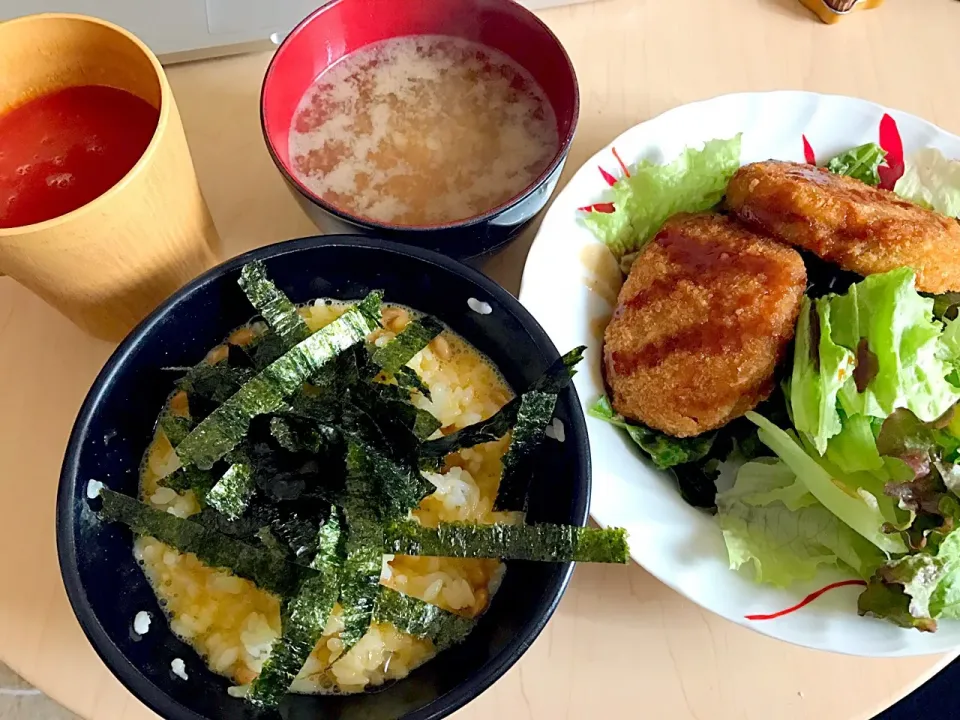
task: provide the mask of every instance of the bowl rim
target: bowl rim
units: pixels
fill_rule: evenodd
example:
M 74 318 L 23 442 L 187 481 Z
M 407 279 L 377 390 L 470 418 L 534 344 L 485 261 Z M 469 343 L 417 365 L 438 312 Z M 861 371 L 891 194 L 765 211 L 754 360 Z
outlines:
M 112 641 L 88 601 L 85 587 L 80 577 L 74 531 L 77 516 L 72 510 L 79 484 L 79 457 L 91 423 L 108 385 L 121 371 L 140 340 L 155 331 L 175 305 L 207 284 L 219 282 L 224 276 L 250 262 L 324 247 L 357 247 L 373 251 L 411 256 L 424 263 L 459 275 L 479 285 L 520 323 L 538 349 L 559 354 L 554 344 L 539 323 L 513 295 L 482 273 L 437 252 L 368 236 L 334 235 L 304 237 L 254 249 L 223 262 L 179 289 L 134 328 L 113 352 L 95 379 L 82 404 L 70 434 L 59 477 L 56 506 L 56 539 L 58 562 L 68 599 L 81 628 L 94 650 L 110 671 L 136 698 L 163 717 L 173 720 L 209 720 L 160 690 Z M 558 563 L 561 572 L 550 595 L 521 632 L 471 677 L 428 703 L 434 709 L 418 708 L 403 716 L 404 720 L 438 720 L 456 711 L 480 695 L 509 670 L 535 641 L 554 613 L 568 586 L 574 569 L 574 563 Z M 584 413 L 572 382 L 571 412 L 566 441 L 575 440 L 578 454 L 584 459 L 581 498 L 573 507 L 574 522 L 585 525 L 589 516 L 592 479 L 592 463 Z
M 447 223 L 427 225 L 406 225 L 381 222 L 350 213 L 316 195 L 288 170 L 275 149 L 267 129 L 265 108 L 268 86 L 275 74 L 275 65 L 285 48 L 311 23 L 322 14 L 347 0 L 332 0 L 312 12 L 297 24 L 278 46 L 265 71 L 259 99 L 260 125 L 265 145 L 272 160 L 286 181 L 301 195 L 315 206 L 343 221 L 370 231 L 423 233 L 471 228 L 486 222 L 510 210 L 526 200 L 545 183 L 565 160 L 576 133 L 580 112 L 580 97 L 579 84 L 575 68 L 564 46 L 550 28 L 534 13 L 513 0 L 495 0 L 516 7 L 521 13 L 527 15 L 549 41 L 556 45 L 565 61 L 572 79 L 572 117 L 570 126 L 559 144 L 558 149 L 545 169 L 526 187 L 502 203 L 482 213 Z

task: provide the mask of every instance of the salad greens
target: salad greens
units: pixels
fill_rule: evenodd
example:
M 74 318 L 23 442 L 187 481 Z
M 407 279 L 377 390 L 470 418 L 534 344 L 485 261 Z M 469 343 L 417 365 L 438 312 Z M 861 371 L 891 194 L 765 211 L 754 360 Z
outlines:
M 933 300 L 919 295 L 914 288 L 914 272 L 907 267 L 882 274 L 872 275 L 851 286 L 845 295 L 831 294 L 813 301 L 804 298 L 797 327 L 793 369 L 790 386 L 791 406 L 795 427 L 808 436 L 821 454 L 826 452 L 828 440 L 841 431 L 840 407 L 849 417 L 864 416 L 884 419 L 900 407 L 908 408 L 924 421 L 935 420 L 960 399 L 960 389 L 948 383 L 949 364 L 957 360 L 956 350 L 951 344 L 952 332 L 946 341 L 942 338 L 943 323 L 933 318 Z
M 859 601 L 859 612 L 925 631 L 936 630 L 937 619 L 960 619 L 960 382 L 960 291 L 930 298 L 916 291 L 914 270 L 906 267 L 861 278 L 816 257 L 806 259 L 809 285 L 801 303 L 790 364 L 777 392 L 753 411 L 717 431 L 692 438 L 676 439 L 618 415 L 605 395 L 597 399 L 588 414 L 622 429 L 654 464 L 677 475 L 682 496 L 693 505 L 715 509 L 732 569 L 751 568 L 756 581 L 782 586 L 812 578 L 824 567 L 838 568 L 869 582 Z M 583 221 L 624 266 L 647 244 L 670 214 L 708 210 L 718 204 L 739 163 L 739 136 L 683 151 L 673 162 L 658 167 L 643 161 L 612 186 L 612 212 L 589 211 Z M 960 163 L 931 147 L 910 158 L 893 191 L 905 199 L 952 218 L 960 217 Z M 887 165 L 887 150 L 868 142 L 829 159 L 825 169 L 879 187 Z M 716 483 L 721 466 L 734 474 L 733 486 L 717 493 Z
M 885 560 L 883 553 L 843 522 L 817 499 L 786 464 L 765 459 L 747 463 L 739 469 L 734 487 L 717 495 L 718 520 L 727 547 L 731 568 L 752 563 L 756 580 L 783 587 L 794 582 L 811 579 L 822 566 L 843 566 L 866 580 Z
M 718 204 L 724 196 L 728 182 L 740 165 L 741 134 L 728 139 L 707 141 L 702 149 L 685 149 L 671 162 L 665 165 L 657 165 L 644 160 L 612 186 L 614 211 L 610 213 L 590 213 L 584 217 L 584 222 L 597 238 L 607 246 L 618 260 L 627 254 L 641 250 L 669 217 L 681 211 L 692 212 L 707 210 Z
M 960 217 L 960 161 L 948 159 L 936 148 L 927 148 L 918 151 L 907 161 L 904 174 L 897 182 L 894 189 L 897 194 L 911 201 L 950 217 Z
M 809 492 L 825 507 L 839 519 L 884 552 L 903 552 L 907 549 L 898 535 L 884 533 L 884 525 L 888 520 L 880 505 L 880 498 L 866 489 L 842 484 L 798 442 L 785 431 L 761 416 L 751 412 L 746 416 L 760 427 L 759 437 L 784 463 L 800 480 Z
M 658 469 L 667 469 L 680 465 L 695 462 L 707 456 L 714 442 L 715 432 L 690 438 L 676 438 L 633 421 L 628 421 L 614 411 L 609 399 L 605 396 L 600 396 L 588 410 L 589 415 L 626 430 L 629 436 L 651 459 Z
M 795 335 L 793 366 L 789 385 L 793 423 L 797 429 L 809 436 L 820 453 L 826 452 L 828 440 L 841 432 L 841 421 L 837 406 L 837 395 L 847 379 L 852 377 L 856 358 L 853 352 L 836 344 L 832 338 L 831 307 L 824 298 L 812 300 L 804 295 L 802 300 Z
M 894 561 L 879 569 L 860 598 L 858 603 L 859 613 L 888 619 L 903 626 L 929 631 L 936 631 L 936 619 L 960 619 L 960 533 L 952 532 L 944 539 L 935 555 L 921 553 L 906 556 Z
M 943 414 L 960 399 L 960 390 L 946 382 L 947 363 L 957 359 L 940 338 L 944 325 L 932 317 L 933 300 L 919 295 L 914 286 L 914 272 L 907 267 L 885 273 L 873 275 L 852 286 L 847 294 L 829 298 L 833 309 L 833 340 L 858 354 L 854 375 L 846 380 L 840 394 L 841 405 L 849 415 L 859 413 L 883 419 L 900 407 L 907 407 L 924 421 L 931 421 Z
M 873 186 L 878 186 L 881 181 L 878 169 L 883 162 L 887 154 L 885 150 L 875 143 L 867 143 L 835 156 L 827 164 L 827 169 L 834 173 L 851 177 Z
M 627 420 L 613 410 L 611 401 L 602 394 L 588 410 L 589 415 L 626 431 L 627 435 L 653 463 L 657 468 L 671 472 L 677 481 L 679 490 L 684 500 L 696 507 L 715 508 L 716 492 L 715 480 L 719 470 L 718 458 L 724 455 L 720 447 L 728 447 L 723 441 L 717 442 L 718 433 L 710 433 L 688 438 L 676 438 L 637 422 Z
M 188 368 L 176 387 L 186 393 L 186 407 L 164 408 L 157 425 L 173 446 L 182 466 L 159 482 L 169 489 L 194 491 L 202 511 L 185 519 L 105 488 L 100 492 L 102 520 L 124 524 L 138 534 L 151 536 L 214 567 L 231 571 L 280 597 L 282 631 L 246 697 L 257 707 L 276 707 L 315 646 L 338 602 L 344 626 L 339 636 L 346 652 L 366 634 L 373 620 L 387 621 L 441 649 L 464 639 L 476 622 L 380 586 L 383 558 L 388 553 L 549 561 L 628 562 L 625 531 L 546 524 L 442 524 L 436 528 L 423 527 L 412 512 L 435 488 L 423 474 L 425 468 L 439 470 L 451 452 L 512 434 L 504 459 L 498 509 L 525 511 L 532 476 L 561 391 L 569 384 L 585 348 L 577 348 L 554 362 L 529 388 L 487 420 L 441 437 L 441 421 L 413 403 L 416 397 L 429 395 L 429 388 L 407 363 L 444 329 L 438 320 L 425 316 L 411 321 L 404 330 L 379 347 L 366 339 L 379 325 L 382 294 L 374 291 L 321 330 L 310 332 L 294 304 L 270 281 L 262 264 L 244 266 L 239 282 L 268 327 L 247 346 L 229 345 L 220 360 Z
M 955 529 L 960 507 L 955 491 L 960 473 L 955 463 L 960 442 L 960 426 L 954 419 L 960 391 L 955 379 L 958 349 L 953 321 L 934 318 L 934 301 L 915 292 L 913 271 L 905 268 L 870 276 L 850 286 L 847 292 L 805 301 L 798 321 L 794 365 L 788 390 L 793 426 L 787 431 L 755 412 L 746 416 L 760 428 L 759 436 L 833 517 L 883 553 L 882 563 L 860 551 L 836 557 L 861 577 L 865 567 L 875 570 L 859 603 L 859 612 L 887 618 L 901 625 L 926 630 L 936 629 L 935 619 L 951 617 L 956 568 L 960 566 Z M 738 567 L 750 559 L 758 566 L 757 580 L 776 582 L 787 576 L 785 568 L 795 573 L 809 572 L 812 563 L 824 562 L 808 548 L 782 545 L 775 561 L 764 554 L 763 519 L 752 520 L 741 504 L 729 506 L 717 499 L 732 567 Z M 825 546 L 831 533 L 823 531 L 815 539 Z M 771 564 L 782 574 L 771 575 Z M 766 575 L 758 571 L 762 561 Z

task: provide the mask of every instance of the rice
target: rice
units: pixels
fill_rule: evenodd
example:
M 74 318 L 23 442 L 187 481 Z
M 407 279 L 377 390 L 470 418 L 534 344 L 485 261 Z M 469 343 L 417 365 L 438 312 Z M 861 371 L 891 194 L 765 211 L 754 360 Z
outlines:
M 232 688 L 231 695 L 242 696 L 261 668 L 281 630 L 279 598 L 225 571 L 208 567 L 191 554 L 180 553 L 149 536 L 136 539 L 134 552 L 169 618 L 171 630 L 199 653 L 213 671 L 229 678 L 242 687 Z M 403 677 L 436 654 L 432 642 L 402 633 L 390 624 L 373 623 L 362 639 L 345 654 L 339 635 L 344 626 L 336 605 L 320 639 L 290 690 L 299 693 L 354 693 Z M 431 389 L 431 400 L 416 394 L 413 401 L 440 419 L 444 434 L 490 417 L 511 398 L 513 393 L 493 366 L 465 340 L 446 330 L 407 365 L 417 371 Z M 436 490 L 413 512 L 422 524 L 435 527 L 440 521 L 517 522 L 518 514 L 492 511 L 501 472 L 501 460 L 509 441 L 507 437 L 450 455 L 441 472 L 425 474 Z M 467 617 L 483 612 L 502 578 L 504 567 L 499 560 L 415 557 L 385 555 L 380 583 Z M 141 499 L 182 518 L 201 510 L 192 490 L 180 494 L 157 483 L 179 467 L 175 452 L 160 430 L 145 457 L 141 475 Z M 388 341 L 411 320 L 411 310 L 389 305 L 383 309 L 383 328 L 367 338 L 378 345 Z M 343 304 L 320 300 L 300 309 L 310 328 L 316 330 L 337 318 L 346 308 Z M 236 331 L 230 338 L 233 342 L 249 341 L 259 330 L 256 326 Z M 224 357 L 222 346 L 208 353 L 209 362 Z M 176 395 L 170 399 L 173 411 L 185 399 Z

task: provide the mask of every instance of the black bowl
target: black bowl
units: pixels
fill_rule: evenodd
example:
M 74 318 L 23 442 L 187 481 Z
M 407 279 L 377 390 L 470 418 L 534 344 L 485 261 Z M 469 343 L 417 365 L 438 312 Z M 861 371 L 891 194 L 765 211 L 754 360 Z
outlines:
M 387 299 L 433 314 L 489 356 L 513 387 L 521 390 L 559 356 L 557 350 L 539 325 L 514 297 L 481 274 L 436 253 L 372 239 L 349 237 L 305 238 L 259 249 L 224 263 L 177 292 L 126 338 L 100 373 L 82 407 L 71 435 L 61 474 L 57 510 L 58 553 L 67 594 L 82 627 L 100 657 L 127 688 L 162 717 L 178 720 L 253 718 L 266 715 L 227 695 L 228 681 L 207 670 L 199 657 L 168 630 L 156 598 L 132 555 L 132 535 L 125 527 L 101 524 L 85 495 L 88 480 L 96 478 L 115 490 L 135 495 L 141 457 L 152 436 L 155 418 L 171 388 L 170 376 L 160 368 L 193 364 L 235 328 L 249 321 L 253 312 L 236 282 L 242 264 L 257 259 L 265 261 L 271 276 L 292 299 L 301 302 L 320 297 L 359 298 L 372 289 L 385 289 Z M 287 696 L 279 715 L 290 720 L 313 718 L 377 720 L 443 718 L 474 698 L 503 674 L 528 648 L 552 615 L 570 579 L 572 564 L 510 562 L 503 584 L 469 639 L 418 669 L 407 678 L 372 694 L 339 697 Z M 590 483 L 589 451 L 583 415 L 572 385 L 562 395 L 556 412 L 567 428 L 565 444 L 550 447 L 532 485 L 529 521 L 584 524 L 587 518 Z M 142 639 L 131 632 L 133 618 L 141 610 L 150 611 L 156 620 Z M 488 302 L 494 311 L 482 316 L 467 308 L 470 297 Z M 186 661 L 188 681 L 172 675 L 169 663 L 179 657 Z
M 335 0 L 325 3 L 303 21 L 282 41 L 265 74 L 261 96 L 261 123 L 265 142 L 272 158 L 302 208 L 324 234 L 357 233 L 380 237 L 437 251 L 460 260 L 489 256 L 510 242 L 546 204 L 557 185 L 576 129 L 579 111 L 579 91 L 574 67 L 558 39 L 536 15 L 512 0 Z M 288 145 L 290 126 L 301 98 L 318 76 L 346 55 L 374 42 L 410 35 L 442 35 L 460 37 L 503 52 L 531 74 L 544 91 L 556 115 L 559 145 L 553 158 L 529 186 L 499 206 L 472 217 L 440 225 L 406 226 L 379 222 L 347 212 L 313 193 L 292 171 Z

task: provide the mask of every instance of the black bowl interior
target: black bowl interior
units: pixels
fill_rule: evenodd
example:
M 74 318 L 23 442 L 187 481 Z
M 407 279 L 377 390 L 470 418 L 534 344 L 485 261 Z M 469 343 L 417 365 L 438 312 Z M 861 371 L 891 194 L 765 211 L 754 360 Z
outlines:
M 249 321 L 254 313 L 237 285 L 240 266 L 253 259 L 264 259 L 272 278 L 297 303 L 320 297 L 358 298 L 374 288 L 385 289 L 386 298 L 435 315 L 489 356 L 516 390 L 524 388 L 558 355 L 545 333 L 511 295 L 479 273 L 433 253 L 369 239 L 331 237 L 303 239 L 263 248 L 225 263 L 178 292 L 145 321 L 122 344 L 99 375 L 82 408 L 71 437 L 60 480 L 57 515 L 58 552 L 68 595 L 83 629 L 106 664 L 133 693 L 163 717 L 176 719 L 276 717 L 276 712 L 258 713 L 227 694 L 228 681 L 206 670 L 202 660 L 168 630 L 156 598 L 131 553 L 131 534 L 126 528 L 101 524 L 85 495 L 88 480 L 97 479 L 116 490 L 135 495 L 140 459 L 152 435 L 155 418 L 171 388 L 171 376 L 161 368 L 194 364 L 233 329 Z M 339 697 L 287 696 L 278 713 L 289 720 L 323 717 L 333 719 L 440 718 L 481 693 L 521 656 L 547 622 L 569 580 L 572 565 L 511 562 L 495 601 L 466 642 L 377 693 Z M 556 412 L 567 428 L 565 444 L 550 441 L 532 488 L 529 520 L 581 524 L 587 519 L 589 491 L 589 454 L 582 412 L 572 387 L 563 393 Z M 132 619 L 143 609 L 155 616 L 149 632 L 140 639 L 132 631 Z M 467 308 L 471 296 L 489 303 L 494 312 L 482 316 Z M 171 674 L 172 659 L 184 658 L 189 678 L 186 682 Z

